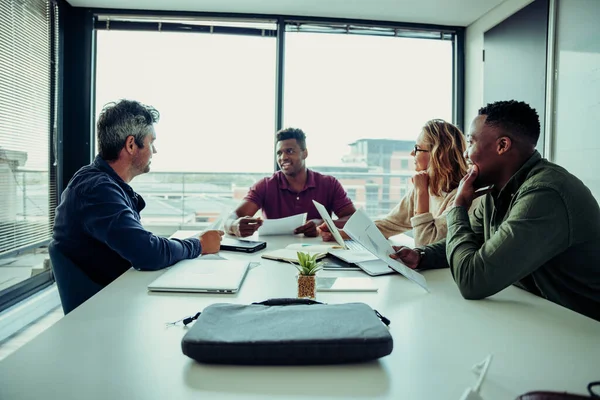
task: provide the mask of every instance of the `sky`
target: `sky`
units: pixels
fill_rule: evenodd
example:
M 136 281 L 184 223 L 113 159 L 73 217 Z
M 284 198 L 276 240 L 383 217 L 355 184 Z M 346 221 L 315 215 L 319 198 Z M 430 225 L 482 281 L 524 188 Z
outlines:
M 161 120 L 156 126 L 158 152 L 152 160 L 152 171 L 220 172 L 267 172 L 273 170 L 274 158 L 276 58 L 276 38 L 191 33 L 108 31 L 98 31 L 96 81 L 96 117 L 107 102 L 124 98 L 137 100 L 152 105 L 161 112 Z M 339 165 L 343 155 L 349 153 L 348 144 L 360 138 L 383 138 L 415 140 L 425 122 L 433 118 L 452 120 L 452 42 L 446 41 L 370 36 L 287 32 L 286 38 L 284 88 L 284 127 L 292 126 L 305 130 L 309 152 L 307 165 Z

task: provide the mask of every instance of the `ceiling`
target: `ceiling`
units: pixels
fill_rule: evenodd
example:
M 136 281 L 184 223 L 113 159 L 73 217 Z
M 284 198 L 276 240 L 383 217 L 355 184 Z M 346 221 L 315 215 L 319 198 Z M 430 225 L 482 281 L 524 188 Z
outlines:
M 77 7 L 152 10 L 240 13 L 267 14 L 377 20 L 460 26 L 468 26 L 490 10 L 506 0 L 127 0 L 67 0 L 70 5 Z

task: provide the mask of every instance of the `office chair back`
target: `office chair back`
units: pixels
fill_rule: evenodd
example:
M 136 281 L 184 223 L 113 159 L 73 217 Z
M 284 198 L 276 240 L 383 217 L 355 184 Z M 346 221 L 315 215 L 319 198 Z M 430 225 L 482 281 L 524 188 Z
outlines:
M 102 286 L 94 282 L 78 267 L 67 257 L 58 250 L 52 241 L 48 248 L 54 274 L 57 284 L 63 310 L 65 315 L 86 301 L 102 289 Z

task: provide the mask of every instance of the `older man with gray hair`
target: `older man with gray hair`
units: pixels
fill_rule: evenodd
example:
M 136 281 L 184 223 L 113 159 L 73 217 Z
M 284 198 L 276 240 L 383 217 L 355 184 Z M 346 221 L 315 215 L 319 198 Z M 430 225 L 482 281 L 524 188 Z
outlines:
M 53 237 L 55 247 L 75 264 L 93 281 L 104 287 L 132 266 L 140 270 L 158 270 L 169 266 L 181 260 L 195 258 L 201 254 L 218 253 L 223 232 L 214 230 L 203 232 L 199 237 L 182 240 L 159 237 L 144 229 L 140 221 L 140 213 L 145 206 L 145 201 L 128 185 L 134 177 L 149 172 L 152 156 L 156 154 L 154 125 L 159 119 L 159 111 L 135 101 L 123 100 L 104 106 L 97 123 L 99 153 L 91 164 L 82 168 L 74 175 L 61 197 L 61 201 L 56 211 Z

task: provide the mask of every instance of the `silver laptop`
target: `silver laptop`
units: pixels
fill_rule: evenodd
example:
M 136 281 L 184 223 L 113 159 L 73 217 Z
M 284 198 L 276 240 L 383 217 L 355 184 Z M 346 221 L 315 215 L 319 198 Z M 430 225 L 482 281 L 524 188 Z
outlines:
M 200 259 L 183 260 L 174 265 L 154 281 L 148 285 L 148 291 L 179 292 L 208 293 L 237 293 L 249 268 L 249 261 L 227 260 L 204 260 Z
M 317 201 L 313 200 L 315 207 L 326 224 L 335 240 L 343 249 L 330 249 L 327 253 L 347 263 L 352 264 L 357 266 L 369 275 L 374 276 L 394 273 L 394 270 L 387 264 L 369 251 L 359 243 L 355 241 L 346 241 L 342 238 L 341 234 L 324 206 Z

